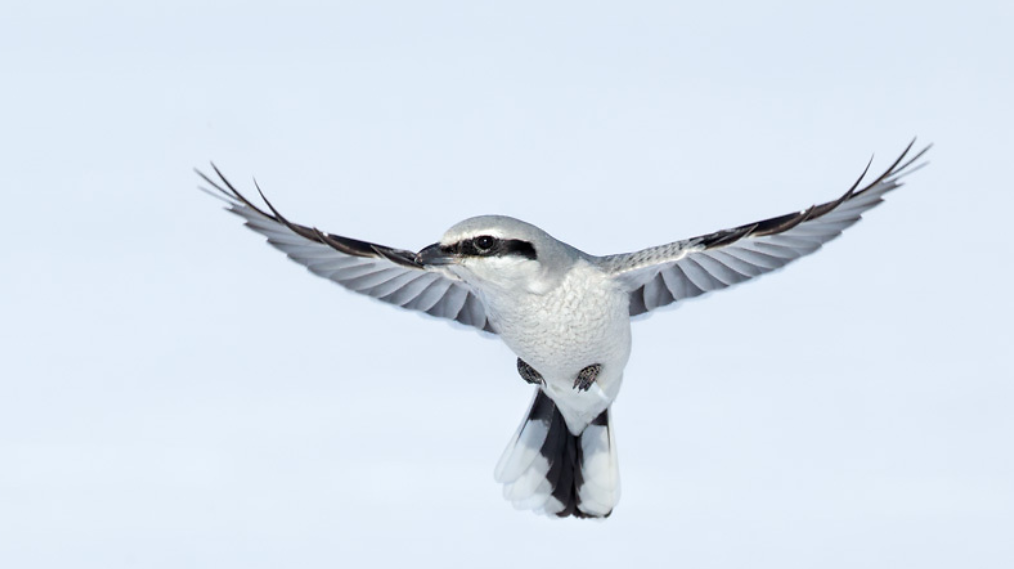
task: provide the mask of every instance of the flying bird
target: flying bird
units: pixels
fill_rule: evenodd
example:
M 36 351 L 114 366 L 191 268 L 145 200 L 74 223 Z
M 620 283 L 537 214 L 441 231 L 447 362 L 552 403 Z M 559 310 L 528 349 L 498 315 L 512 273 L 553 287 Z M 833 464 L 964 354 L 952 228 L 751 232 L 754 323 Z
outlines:
M 516 354 L 518 374 L 536 390 L 526 416 L 496 466 L 495 477 L 513 506 L 559 517 L 608 517 L 618 503 L 620 492 L 616 445 L 609 410 L 619 391 L 631 346 L 631 318 L 670 304 L 750 280 L 818 250 L 882 201 L 883 196 L 901 185 L 900 179 L 923 165 L 912 166 L 929 150 L 929 145 L 910 157 L 914 140 L 883 174 L 863 185 L 870 166 L 839 199 L 788 214 L 629 253 L 594 256 L 558 240 L 540 228 L 520 220 L 496 214 L 465 219 L 447 230 L 438 242 L 415 252 L 354 239 L 287 220 L 256 187 L 264 205 L 257 205 L 237 190 L 212 163 L 217 179 L 197 172 L 214 190 L 202 189 L 228 202 L 228 210 L 244 219 L 247 226 L 268 238 L 268 243 L 311 271 L 350 290 L 404 308 L 451 320 L 497 336 Z

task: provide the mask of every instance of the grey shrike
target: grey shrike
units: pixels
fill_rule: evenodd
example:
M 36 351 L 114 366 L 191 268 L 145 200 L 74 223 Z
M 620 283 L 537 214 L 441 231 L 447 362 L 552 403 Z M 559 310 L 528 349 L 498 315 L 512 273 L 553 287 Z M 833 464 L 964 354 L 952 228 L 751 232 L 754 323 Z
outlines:
M 868 170 L 838 199 L 793 213 L 629 253 L 594 257 L 558 240 L 536 226 L 509 217 L 490 215 L 471 218 L 452 226 L 438 242 L 414 252 L 361 241 L 290 222 L 261 194 L 266 209 L 249 201 L 213 166 L 218 180 L 197 172 L 228 204 L 228 210 L 244 219 L 248 227 L 267 237 L 267 242 L 313 272 L 346 288 L 398 306 L 458 322 L 499 336 L 516 355 L 521 378 L 537 387 L 531 408 L 495 468 L 495 477 L 513 506 L 555 516 L 608 517 L 620 498 L 616 445 L 608 410 L 617 395 L 630 352 L 631 318 L 669 304 L 749 280 L 815 251 L 860 219 L 861 215 L 881 202 L 884 194 L 900 186 L 899 178 L 919 168 L 913 164 L 929 150 L 928 146 L 908 159 L 914 140 L 885 173 L 860 188 Z

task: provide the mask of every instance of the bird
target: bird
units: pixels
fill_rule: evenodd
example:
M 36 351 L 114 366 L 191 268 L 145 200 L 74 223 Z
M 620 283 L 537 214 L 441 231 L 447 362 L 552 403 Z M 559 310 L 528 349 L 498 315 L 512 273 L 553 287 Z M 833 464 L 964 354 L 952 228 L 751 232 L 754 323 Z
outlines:
M 631 320 L 665 306 L 748 281 L 817 251 L 881 202 L 885 194 L 901 186 L 901 178 L 926 164 L 916 164 L 932 145 L 913 153 L 914 138 L 886 171 L 865 184 L 873 158 L 856 181 L 836 199 L 787 214 L 624 254 L 592 255 L 559 240 L 537 226 L 503 215 L 481 215 L 454 224 L 437 242 L 415 251 L 393 248 L 291 222 L 277 210 L 254 180 L 262 205 L 247 198 L 211 163 L 215 177 L 195 170 L 208 186 L 200 189 L 227 202 L 227 210 L 243 219 L 249 228 L 267 238 L 269 244 L 312 272 L 355 292 L 406 309 L 457 322 L 501 339 L 517 357 L 517 370 L 522 379 L 536 389 L 527 413 L 495 467 L 495 478 L 515 508 L 557 517 L 602 518 L 610 516 L 620 499 L 617 448 L 610 415 L 631 352 Z

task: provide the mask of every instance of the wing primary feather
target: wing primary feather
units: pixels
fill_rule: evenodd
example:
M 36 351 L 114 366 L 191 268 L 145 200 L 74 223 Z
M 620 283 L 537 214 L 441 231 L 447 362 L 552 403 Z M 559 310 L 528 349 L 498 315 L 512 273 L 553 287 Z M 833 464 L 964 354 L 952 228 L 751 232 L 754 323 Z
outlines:
M 274 215 L 273 218 L 280 222 L 293 232 L 305 238 L 322 243 L 344 254 L 359 257 L 374 257 L 381 256 L 398 264 L 412 268 L 421 268 L 419 264 L 415 262 L 414 256 L 410 257 L 404 254 L 399 256 L 393 249 L 387 247 L 330 234 L 315 228 L 309 228 L 288 221 L 273 205 L 264 194 L 255 179 L 254 184 L 262 199 Z
M 859 186 L 868 173 L 872 165 L 875 155 L 871 155 L 871 157 L 863 171 L 846 193 L 845 196 L 851 195 Z
M 263 203 L 255 204 L 238 190 L 212 161 L 210 166 L 214 174 L 194 170 L 207 186 L 199 186 L 200 190 L 227 203 L 228 211 L 244 219 L 245 225 L 268 239 L 268 243 L 315 274 L 327 278 L 349 290 L 409 309 L 421 311 L 437 317 L 454 320 L 482 331 L 496 333 L 495 327 L 489 322 L 481 299 L 473 296 L 468 286 L 452 275 L 433 271 L 419 263 L 414 252 L 385 246 L 329 233 L 316 228 L 290 222 L 269 200 L 255 178 L 253 183 Z
M 221 193 L 229 197 L 232 197 L 229 192 L 222 188 L 218 183 L 213 180 L 198 168 L 194 168 L 194 172 L 210 185 L 216 190 Z M 215 166 L 213 162 L 209 163 L 214 170 Z
M 888 169 L 875 180 L 858 193 L 860 194 L 865 193 L 883 182 L 892 175 L 899 170 L 898 167 L 903 161 L 908 154 L 915 143 L 917 139 L 913 138 L 904 150 Z M 916 158 L 922 155 L 925 150 L 917 155 Z
M 380 256 L 397 264 L 411 268 L 420 269 L 424 269 L 424 265 L 417 261 L 414 253 L 407 251 L 393 249 L 378 245 L 371 244 L 371 249 Z
M 901 186 L 900 179 L 925 165 L 919 162 L 933 145 L 912 152 L 917 139 L 913 138 L 885 171 L 869 181 L 873 158 L 868 161 L 861 174 L 849 188 L 835 199 L 802 210 L 756 222 L 638 251 L 598 258 L 602 267 L 630 291 L 630 315 L 638 315 L 673 302 L 658 291 L 656 278 L 661 275 L 661 281 L 677 301 L 729 286 L 776 269 L 815 251 L 860 219 L 862 215 L 882 201 L 885 194 Z
M 314 227 L 313 230 L 321 242 L 342 253 L 358 257 L 375 257 L 378 255 L 372 255 L 360 250 L 358 250 L 343 243 L 330 234 L 322 231 Z
M 924 167 L 929 163 L 925 162 L 909 169 L 911 164 L 923 157 L 933 146 L 932 142 L 925 147 L 903 164 L 896 169 L 899 173 L 895 179 L 903 177 L 915 172 Z
M 321 233 L 315 229 L 308 228 L 289 222 L 273 205 L 266 197 L 254 179 L 254 184 L 261 198 L 274 215 L 272 218 L 281 223 L 294 233 L 312 241 L 320 241 L 317 234 Z
M 760 225 L 755 223 L 741 226 L 733 229 L 714 233 L 700 238 L 697 244 L 709 249 L 723 247 L 739 240 L 751 234 Z
M 241 202 L 242 204 L 268 219 L 273 219 L 275 218 L 251 202 L 235 188 L 212 161 L 211 166 L 228 189 L 228 191 L 224 189 L 201 172 L 201 176 L 224 194 L 233 198 Z
M 229 206 L 233 206 L 234 202 L 224 197 L 218 193 L 212 191 L 202 186 L 198 186 L 198 190 L 208 195 L 229 205 Z M 200 171 L 195 168 L 194 171 L 199 175 L 203 175 Z
M 236 207 L 236 200 L 244 203 L 265 217 L 269 217 L 265 213 L 255 206 L 246 202 L 241 195 L 236 195 L 224 188 L 217 182 L 200 170 L 195 168 L 195 173 L 222 195 L 214 197 L 221 199 L 225 199 L 231 206 Z M 213 162 L 209 164 L 221 177 L 222 175 Z M 210 191 L 199 187 L 199 189 L 211 193 Z

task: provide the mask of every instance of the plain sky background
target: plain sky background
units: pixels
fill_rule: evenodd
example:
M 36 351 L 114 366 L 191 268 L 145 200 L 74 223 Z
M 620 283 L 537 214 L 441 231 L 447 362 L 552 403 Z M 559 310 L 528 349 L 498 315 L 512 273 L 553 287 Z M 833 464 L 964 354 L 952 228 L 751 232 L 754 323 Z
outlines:
M 0 18 L 0 176 L 4 208 L 0 322 L 0 567 L 11 568 L 471 566 L 475 567 L 1014 567 L 1014 387 L 1010 249 L 1014 2 L 991 2 L 395 2 L 34 2 L 6 0 Z M 628 251 L 784 213 L 839 196 L 876 152 L 875 169 L 883 169 L 914 135 L 935 144 L 926 167 L 843 237 L 786 270 L 636 322 L 633 354 L 615 411 L 624 497 L 607 522 L 547 519 L 511 509 L 491 475 L 531 396 L 506 348 L 477 334 L 355 296 L 289 262 L 197 189 L 192 167 L 214 161 L 247 190 L 253 176 L 291 219 L 342 234 L 416 250 L 468 215 L 500 213 L 522 218 L 593 254 Z

